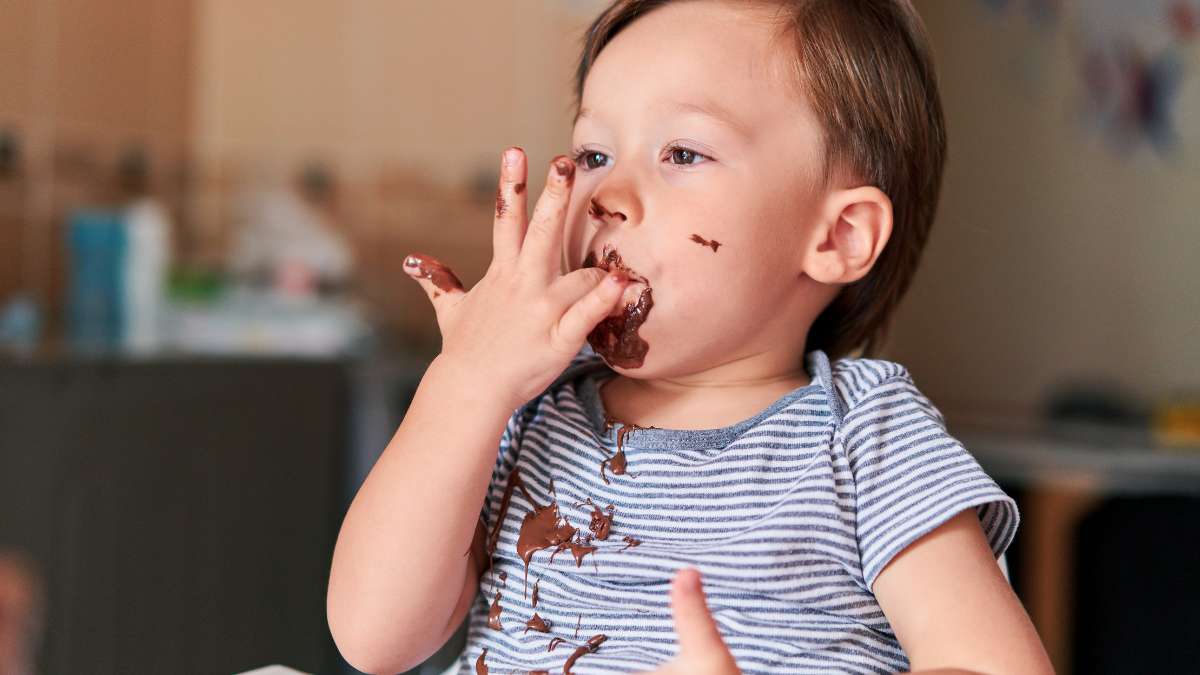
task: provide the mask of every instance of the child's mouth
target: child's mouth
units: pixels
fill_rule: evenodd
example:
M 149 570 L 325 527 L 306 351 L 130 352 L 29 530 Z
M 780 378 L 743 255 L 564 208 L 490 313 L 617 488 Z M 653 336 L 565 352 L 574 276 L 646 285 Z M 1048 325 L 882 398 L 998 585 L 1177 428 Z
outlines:
M 642 367 L 649 344 L 636 333 L 646 320 L 653 305 L 651 288 L 647 279 L 637 274 L 622 262 L 620 254 L 610 245 L 604 245 L 602 259 L 598 261 L 595 252 L 589 252 L 583 263 L 582 267 L 598 267 L 610 272 L 619 272 L 628 276 L 631 282 L 626 288 L 623 306 L 599 323 L 588 336 L 588 340 L 593 349 L 612 366 L 627 368 Z

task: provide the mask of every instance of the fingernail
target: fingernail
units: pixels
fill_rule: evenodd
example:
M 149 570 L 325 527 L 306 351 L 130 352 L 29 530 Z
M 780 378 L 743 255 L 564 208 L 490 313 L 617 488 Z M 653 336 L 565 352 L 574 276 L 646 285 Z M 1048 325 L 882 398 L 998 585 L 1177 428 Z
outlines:
M 405 258 L 403 264 L 405 267 L 414 268 L 418 268 L 420 265 L 420 259 L 413 255 L 410 255 Z
M 518 162 L 522 151 L 520 147 L 515 146 L 506 150 L 503 154 L 503 162 L 504 166 L 509 167 L 515 166 Z
M 552 162 L 555 171 L 561 180 L 565 183 L 569 185 L 573 180 L 575 172 L 575 166 L 573 162 L 565 156 L 560 156 L 555 158 Z

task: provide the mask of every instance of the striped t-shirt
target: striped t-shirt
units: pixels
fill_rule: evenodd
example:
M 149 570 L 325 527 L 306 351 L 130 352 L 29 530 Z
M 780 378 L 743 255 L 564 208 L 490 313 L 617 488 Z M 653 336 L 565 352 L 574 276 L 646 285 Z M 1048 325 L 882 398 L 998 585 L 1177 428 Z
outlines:
M 917 389 L 904 367 L 881 359 L 841 359 L 831 364 L 823 351 L 812 351 L 804 358 L 811 383 L 790 392 L 750 419 L 715 430 L 629 429 L 623 438 L 626 472 L 613 472 L 621 423 L 607 424 L 598 385 L 615 374 L 586 346 L 552 386 L 514 413 L 504 432 L 481 518 L 496 538 L 492 569 L 481 577 L 479 594 L 469 613 L 468 637 L 459 670 L 472 674 L 481 658 L 491 674 L 545 670 L 558 673 L 574 654 L 573 674 L 645 671 L 673 659 L 677 648 L 668 594 L 674 572 L 689 565 L 701 570 L 708 606 L 739 667 L 746 673 L 814 672 L 891 673 L 908 668 L 908 660 L 871 590 L 878 573 L 909 544 L 967 508 L 975 508 L 994 554 L 999 557 L 1012 540 L 1019 522 L 1016 507 L 945 427 L 942 415 Z M 577 529 L 572 547 L 534 550 L 527 571 L 517 546 L 525 516 L 556 501 L 561 523 Z M 596 516 L 611 522 L 602 539 L 593 525 Z M 497 523 L 509 488 L 503 522 Z

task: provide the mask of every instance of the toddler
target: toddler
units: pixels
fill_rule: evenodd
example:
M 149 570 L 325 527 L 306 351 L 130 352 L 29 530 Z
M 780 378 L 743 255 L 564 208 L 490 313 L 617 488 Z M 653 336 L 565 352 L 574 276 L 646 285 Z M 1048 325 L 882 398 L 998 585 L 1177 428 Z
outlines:
M 923 25 L 908 0 L 616 0 L 589 28 L 578 70 L 572 154 L 552 161 L 545 189 L 527 220 L 527 159 L 518 147 L 503 153 L 493 232 L 493 261 L 483 279 L 468 292 L 437 259 L 414 253 L 402 264 L 429 294 L 444 339 L 399 429 L 357 495 L 340 531 L 331 571 L 327 610 L 335 641 L 350 664 L 375 673 L 403 671 L 430 655 L 466 620 L 469 627 L 462 672 L 881 673 L 925 669 L 1026 673 L 1051 672 L 1043 647 L 996 562 L 1016 533 L 1018 510 L 959 443 L 901 365 L 872 357 L 915 271 L 935 213 L 945 148 L 942 113 Z

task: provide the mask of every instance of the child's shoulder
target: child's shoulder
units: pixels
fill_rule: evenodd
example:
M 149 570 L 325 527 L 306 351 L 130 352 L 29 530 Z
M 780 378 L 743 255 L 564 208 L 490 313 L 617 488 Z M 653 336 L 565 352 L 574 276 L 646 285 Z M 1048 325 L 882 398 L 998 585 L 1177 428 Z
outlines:
M 835 392 L 838 417 L 842 419 L 860 414 L 865 410 L 914 406 L 924 410 L 939 422 L 943 421 L 943 416 L 918 388 L 908 368 L 898 362 L 876 358 L 843 357 L 829 363 L 829 376 Z

